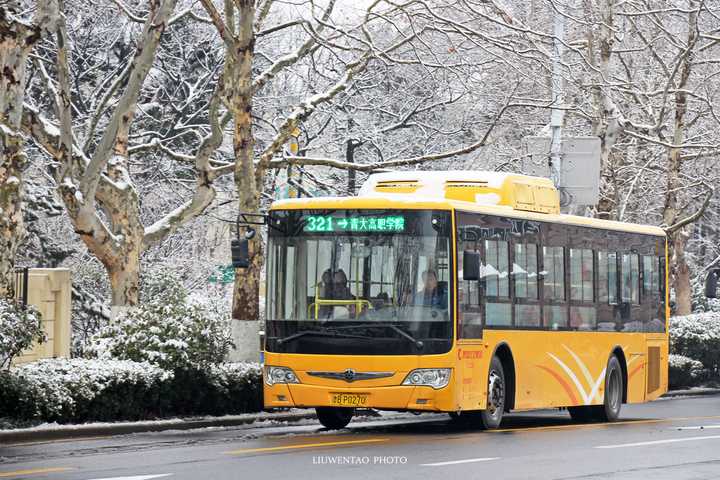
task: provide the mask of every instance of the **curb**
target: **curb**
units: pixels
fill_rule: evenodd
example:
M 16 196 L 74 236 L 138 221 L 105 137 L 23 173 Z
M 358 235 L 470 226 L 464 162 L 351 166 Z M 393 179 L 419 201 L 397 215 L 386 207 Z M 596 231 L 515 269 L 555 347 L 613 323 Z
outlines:
M 62 439 L 81 439 L 87 437 L 109 436 L 138 433 L 157 432 L 172 430 L 187 430 L 214 427 L 227 427 L 247 425 L 272 421 L 296 421 L 316 418 L 315 412 L 299 413 L 286 413 L 228 416 L 193 420 L 177 419 L 155 421 L 92 425 L 69 425 L 51 429 L 23 429 L 0 431 L 0 446 L 8 443 L 29 442 L 38 442 Z
M 150 421 L 124 422 L 102 424 L 76 425 L 63 425 L 50 429 L 20 429 L 0 431 L 0 447 L 11 443 L 34 442 L 42 442 L 55 440 L 78 439 L 93 437 L 104 437 L 137 433 L 160 432 L 172 430 L 188 430 L 212 427 L 221 427 L 248 426 L 253 425 L 260 428 L 273 426 L 262 424 L 274 421 L 292 422 L 318 418 L 313 410 L 303 412 L 284 412 L 274 413 L 262 412 L 255 414 L 229 415 L 215 418 L 189 419 L 174 419 Z M 358 412 L 358 416 L 367 417 L 380 417 L 378 413 L 372 410 Z
M 673 390 L 669 391 L 661 396 L 661 398 L 688 397 L 703 396 L 720 395 L 720 388 L 694 388 L 696 389 L 677 390 Z

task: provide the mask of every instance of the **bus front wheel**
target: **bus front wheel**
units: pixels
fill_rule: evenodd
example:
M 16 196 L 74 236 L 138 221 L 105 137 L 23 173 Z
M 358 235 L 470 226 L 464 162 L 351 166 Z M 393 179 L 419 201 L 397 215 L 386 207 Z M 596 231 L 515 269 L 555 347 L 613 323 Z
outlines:
M 347 426 L 351 420 L 354 414 L 354 408 L 324 407 L 318 407 L 316 410 L 317 417 L 320 423 L 325 427 L 332 430 L 341 429 Z
M 504 371 L 501 360 L 496 356 L 491 361 L 488 377 L 488 386 L 487 405 L 486 409 L 480 412 L 480 416 L 481 426 L 486 429 L 494 429 L 499 427 L 504 413 L 506 397 L 506 388 Z
M 616 356 L 612 355 L 609 360 L 606 370 L 604 400 L 603 405 L 587 406 L 569 407 L 568 410 L 572 419 L 576 421 L 584 422 L 588 421 L 609 422 L 616 421 L 619 417 L 623 399 L 624 379 L 620 363 Z

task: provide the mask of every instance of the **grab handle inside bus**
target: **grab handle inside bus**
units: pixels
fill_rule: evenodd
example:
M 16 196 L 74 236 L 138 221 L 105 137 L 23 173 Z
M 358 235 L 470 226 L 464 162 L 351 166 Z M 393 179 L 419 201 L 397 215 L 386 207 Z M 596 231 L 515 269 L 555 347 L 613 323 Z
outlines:
M 463 253 L 463 280 L 470 281 L 476 281 L 480 279 L 480 256 L 479 252 L 465 250 Z
M 708 274 L 705 281 L 705 294 L 706 298 L 717 298 L 718 279 L 720 276 L 720 269 L 712 269 Z

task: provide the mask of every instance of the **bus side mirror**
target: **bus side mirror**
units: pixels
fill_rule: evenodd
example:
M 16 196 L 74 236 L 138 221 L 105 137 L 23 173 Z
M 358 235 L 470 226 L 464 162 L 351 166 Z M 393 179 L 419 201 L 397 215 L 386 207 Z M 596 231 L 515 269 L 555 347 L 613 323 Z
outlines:
M 244 269 L 249 268 L 250 261 L 249 256 L 249 240 L 245 238 L 241 239 L 231 239 L 231 255 L 233 268 L 238 269 Z
M 480 279 L 480 253 L 473 251 L 465 250 L 463 253 L 463 280 L 470 281 L 476 281 Z
M 720 270 L 714 269 L 708 273 L 705 282 L 705 297 L 713 299 L 717 298 L 718 277 L 720 274 Z

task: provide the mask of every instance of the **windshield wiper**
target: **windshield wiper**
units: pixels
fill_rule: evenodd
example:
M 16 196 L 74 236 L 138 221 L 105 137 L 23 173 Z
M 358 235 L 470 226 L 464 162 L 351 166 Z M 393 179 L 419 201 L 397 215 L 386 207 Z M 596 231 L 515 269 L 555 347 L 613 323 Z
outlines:
M 290 341 L 309 335 L 329 337 L 357 338 L 369 338 L 369 337 L 357 335 L 349 335 L 338 332 L 334 329 L 327 328 L 322 330 L 307 330 L 301 331 L 283 338 L 277 340 L 278 345 L 281 345 Z
M 397 325 L 385 323 L 379 323 L 375 324 L 371 323 L 363 323 L 365 324 L 351 325 L 347 326 L 335 327 L 335 330 L 347 329 L 368 328 L 385 328 L 390 329 L 394 331 L 409 341 L 413 342 L 418 349 L 422 349 L 424 347 L 424 343 L 420 340 L 418 340 L 411 335 L 400 328 Z

